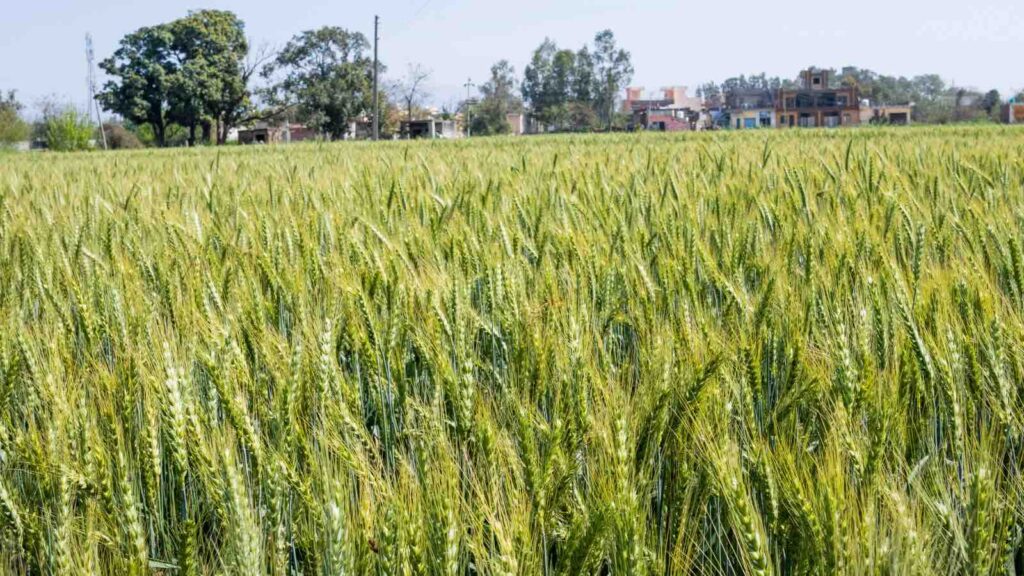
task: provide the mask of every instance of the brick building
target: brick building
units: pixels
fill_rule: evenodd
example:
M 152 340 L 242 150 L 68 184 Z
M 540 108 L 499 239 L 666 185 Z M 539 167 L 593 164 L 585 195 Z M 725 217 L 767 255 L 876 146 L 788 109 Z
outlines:
M 1010 124 L 1015 124 L 1024 125 L 1024 102 L 1017 102 L 1011 101 L 1008 105 L 1003 106 L 1002 115 L 1003 122 Z
M 725 98 L 730 118 L 730 128 L 735 129 L 771 128 L 776 126 L 776 116 L 772 90 L 746 89 L 730 91 Z
M 834 127 L 859 125 L 861 121 L 859 90 L 855 87 L 836 87 L 832 85 L 832 79 L 829 71 L 812 68 L 801 72 L 801 86 L 797 89 L 781 89 L 775 101 L 775 108 L 778 127 Z
M 630 128 L 657 131 L 688 131 L 702 128 L 703 101 L 699 98 L 687 96 L 687 87 L 677 87 L 663 88 L 659 97 L 645 97 L 642 88 L 628 88 L 623 102 L 622 111 L 630 115 Z

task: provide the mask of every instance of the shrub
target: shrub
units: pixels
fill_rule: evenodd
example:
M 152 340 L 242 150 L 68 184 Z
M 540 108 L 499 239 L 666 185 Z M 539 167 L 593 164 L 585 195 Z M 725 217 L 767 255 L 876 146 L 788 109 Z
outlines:
M 94 128 L 88 116 L 71 107 L 66 107 L 56 111 L 44 118 L 44 136 L 48 149 L 55 151 L 72 151 L 89 149 L 94 132 Z
M 20 113 L 23 107 L 16 99 L 14 91 L 10 91 L 6 96 L 0 93 L 0 147 L 11 145 L 28 139 L 30 134 L 30 126 L 21 118 Z
M 138 149 L 144 147 L 142 142 L 136 134 L 126 128 L 124 125 L 116 123 L 104 123 L 104 132 L 108 148 L 113 150 L 124 149 Z

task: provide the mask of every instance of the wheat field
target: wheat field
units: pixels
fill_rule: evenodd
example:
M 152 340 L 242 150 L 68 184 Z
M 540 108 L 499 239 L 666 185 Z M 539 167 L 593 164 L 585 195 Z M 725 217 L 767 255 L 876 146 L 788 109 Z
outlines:
M 0 157 L 0 572 L 7 574 L 319 575 L 624 574 L 1024 574 L 1024 131 L 995 127 L 526 138 L 424 143 L 362 143 Z

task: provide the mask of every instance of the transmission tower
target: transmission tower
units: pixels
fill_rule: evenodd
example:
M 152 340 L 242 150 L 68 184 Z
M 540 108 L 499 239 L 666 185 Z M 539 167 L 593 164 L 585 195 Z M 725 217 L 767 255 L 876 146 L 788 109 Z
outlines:
M 373 73 L 373 118 L 372 127 L 373 133 L 372 137 L 374 141 L 379 140 L 380 131 L 379 128 L 380 113 L 379 108 L 379 62 L 378 58 L 379 30 L 380 17 L 375 15 L 374 18 L 374 44 L 373 48 L 374 52 Z
M 99 104 L 96 98 L 96 83 L 93 42 L 91 34 L 87 33 L 85 38 L 86 46 L 86 54 L 88 67 L 87 78 L 89 97 L 89 106 L 90 116 L 94 110 L 101 137 L 104 150 L 108 149 L 106 135 L 103 126 L 101 112 Z

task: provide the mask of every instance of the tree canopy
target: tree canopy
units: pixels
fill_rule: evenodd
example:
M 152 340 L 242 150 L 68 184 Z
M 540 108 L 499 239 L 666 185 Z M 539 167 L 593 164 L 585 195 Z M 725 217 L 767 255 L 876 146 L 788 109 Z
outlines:
M 30 126 L 21 118 L 22 104 L 17 100 L 15 91 L 11 90 L 5 94 L 0 91 L 0 146 L 9 145 L 26 140 L 30 134 Z
M 613 34 L 611 30 L 604 30 L 595 36 L 594 66 L 595 76 L 595 107 L 599 117 L 611 130 L 615 115 L 615 104 L 621 90 L 625 88 L 632 79 L 634 70 L 629 52 L 618 47 Z
M 98 96 L 101 106 L 134 123 L 151 126 L 159 145 L 165 145 L 168 125 L 172 123 L 185 127 L 189 132 L 188 143 L 197 144 L 197 131 L 201 129 L 204 141 L 208 141 L 216 127 L 218 143 L 224 143 L 229 130 L 238 124 L 250 106 L 248 83 L 252 74 L 246 63 L 249 47 L 244 30 L 244 24 L 234 13 L 218 10 L 200 10 L 167 24 L 142 28 L 124 37 L 113 55 L 99 64 L 110 78 Z
M 502 60 L 491 67 L 490 80 L 480 87 L 482 98 L 479 104 L 472 112 L 471 130 L 473 134 L 482 136 L 489 135 L 508 134 L 511 130 L 511 126 L 508 121 L 508 114 L 521 112 L 523 108 L 522 102 L 515 93 L 515 68 L 506 60 Z
M 566 49 L 559 49 L 551 39 L 546 39 L 534 53 L 531 62 L 525 69 L 522 90 L 524 100 L 529 104 L 533 118 L 545 126 L 558 130 L 590 128 L 576 123 L 582 115 L 573 113 L 581 107 L 593 107 L 593 60 L 590 56 L 589 50 L 586 46 L 578 52 Z
M 162 146 L 165 142 L 170 104 L 169 89 L 177 69 L 172 57 L 171 47 L 173 40 L 169 27 L 162 25 L 153 27 L 144 27 L 124 37 L 114 54 L 101 62 L 99 66 L 110 78 L 97 98 L 105 110 L 118 114 L 137 124 L 149 125 L 154 132 L 157 144 Z
M 530 106 L 532 118 L 551 130 L 585 130 L 594 128 L 597 117 L 610 125 L 618 95 L 632 77 L 633 70 L 629 53 L 616 47 L 613 34 L 606 30 L 595 36 L 595 53 L 586 45 L 577 51 L 558 48 L 554 41 L 547 39 L 537 48 L 524 72 L 522 87 L 523 100 Z
M 296 35 L 264 70 L 267 77 L 281 76 L 268 93 L 270 100 L 282 106 L 295 107 L 298 119 L 331 138 L 342 138 L 348 133 L 350 122 L 370 114 L 372 110 L 373 61 L 367 54 L 369 43 L 363 34 L 338 27 L 325 27 Z M 383 73 L 383 66 L 378 73 Z

